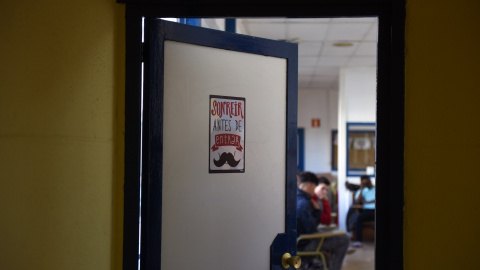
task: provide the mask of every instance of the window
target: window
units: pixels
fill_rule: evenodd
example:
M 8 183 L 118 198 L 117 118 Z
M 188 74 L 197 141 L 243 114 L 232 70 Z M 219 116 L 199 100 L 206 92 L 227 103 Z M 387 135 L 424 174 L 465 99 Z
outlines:
M 358 176 L 366 174 L 373 177 L 375 173 L 374 167 L 375 165 L 375 123 L 347 123 L 347 176 Z

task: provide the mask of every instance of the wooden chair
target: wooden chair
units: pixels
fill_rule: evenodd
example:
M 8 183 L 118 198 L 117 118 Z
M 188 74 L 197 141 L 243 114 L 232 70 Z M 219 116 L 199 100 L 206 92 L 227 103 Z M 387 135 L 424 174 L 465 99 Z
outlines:
M 329 237 L 341 235 L 346 235 L 345 231 L 339 230 L 331 230 L 333 231 L 319 232 L 319 233 L 300 235 L 297 239 L 297 245 L 298 247 L 298 243 L 302 240 L 307 240 L 318 239 L 320 240 L 315 250 L 311 251 L 297 251 L 297 256 L 304 257 L 314 256 L 318 259 L 321 259 L 323 264 L 324 270 L 328 270 L 327 265 L 326 259 L 326 255 L 328 255 L 328 251 L 322 250 L 321 250 L 324 240 Z

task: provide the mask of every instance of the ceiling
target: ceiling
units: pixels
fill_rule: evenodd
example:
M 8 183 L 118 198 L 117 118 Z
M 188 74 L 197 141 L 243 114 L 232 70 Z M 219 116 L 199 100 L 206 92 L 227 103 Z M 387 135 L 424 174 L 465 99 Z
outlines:
M 246 34 L 259 37 L 298 43 L 299 47 L 299 64 L 298 71 L 299 89 L 317 89 L 334 90 L 338 89 L 339 71 L 341 67 L 376 67 L 376 59 L 378 28 L 377 18 L 330 18 L 308 19 L 290 19 L 278 18 L 256 19 L 238 19 L 236 27 L 243 27 Z M 343 44 L 348 43 L 352 46 L 334 46 L 339 43 Z

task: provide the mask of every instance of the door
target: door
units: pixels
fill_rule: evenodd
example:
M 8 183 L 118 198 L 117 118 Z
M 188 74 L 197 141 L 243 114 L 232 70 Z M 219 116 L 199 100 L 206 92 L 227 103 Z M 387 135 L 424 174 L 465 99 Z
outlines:
M 157 19 L 145 19 L 145 67 L 142 162 L 141 269 L 189 270 L 194 269 L 228 270 L 253 269 L 284 269 L 280 260 L 285 253 L 296 255 L 296 147 L 297 75 L 297 45 L 168 22 Z

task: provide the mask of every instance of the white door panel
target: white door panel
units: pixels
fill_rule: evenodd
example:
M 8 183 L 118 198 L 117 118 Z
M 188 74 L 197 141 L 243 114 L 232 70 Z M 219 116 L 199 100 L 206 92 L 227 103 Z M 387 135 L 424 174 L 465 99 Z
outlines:
M 266 269 L 270 269 L 270 246 L 277 234 L 285 232 L 286 92 L 286 59 L 225 50 L 166 40 L 164 50 L 164 106 L 163 133 L 164 139 L 163 160 L 162 239 L 162 269 Z M 245 173 L 209 173 L 209 95 L 241 97 L 246 98 L 245 115 Z
M 296 254 L 295 196 L 297 72 L 297 45 L 172 23 L 150 18 L 145 22 L 145 69 L 142 156 L 142 220 L 140 265 L 142 270 L 238 270 L 242 269 L 269 270 L 283 270 L 281 259 L 284 253 Z M 218 123 L 231 123 L 242 120 L 243 130 L 218 129 Z M 225 115 L 219 109 L 220 104 L 236 108 Z M 227 158 L 227 163 L 219 162 L 222 156 Z

